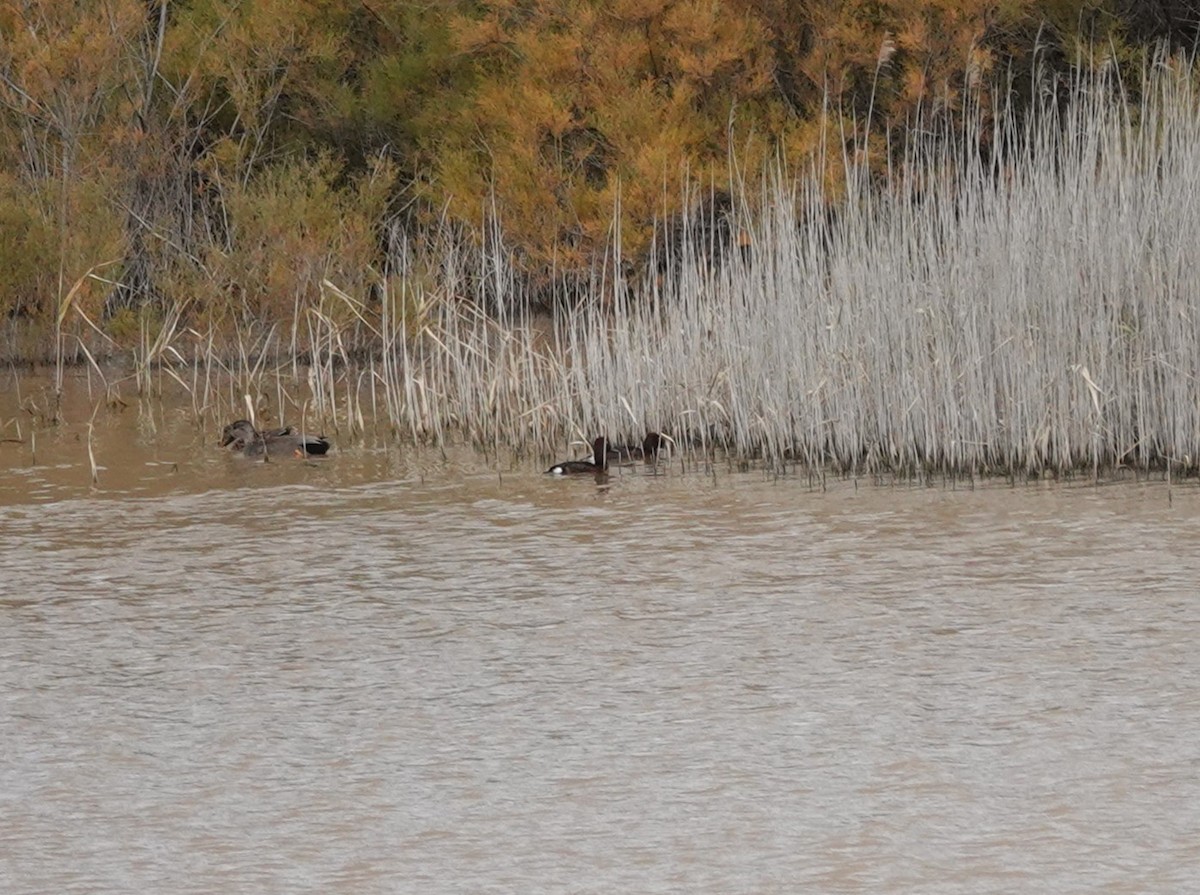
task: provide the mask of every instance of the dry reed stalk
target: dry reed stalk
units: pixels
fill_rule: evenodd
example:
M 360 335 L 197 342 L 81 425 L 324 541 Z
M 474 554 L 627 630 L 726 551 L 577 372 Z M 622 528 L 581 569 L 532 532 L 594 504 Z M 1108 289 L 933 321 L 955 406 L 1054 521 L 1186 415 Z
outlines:
M 90 469 L 91 482 L 93 486 L 98 485 L 99 480 L 98 465 L 97 465 L 93 448 L 93 420 L 88 421 L 87 426 L 87 438 L 86 443 Z M 93 419 L 96 413 L 94 411 Z

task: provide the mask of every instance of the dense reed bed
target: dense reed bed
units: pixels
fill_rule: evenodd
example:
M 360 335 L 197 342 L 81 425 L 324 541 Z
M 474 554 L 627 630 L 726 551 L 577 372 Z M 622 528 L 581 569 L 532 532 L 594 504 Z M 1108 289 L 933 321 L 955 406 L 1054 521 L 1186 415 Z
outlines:
M 995 109 L 988 129 L 928 133 L 882 183 L 852 176 L 835 215 L 814 178 L 791 179 L 778 170 L 744 201 L 730 229 L 747 244 L 728 250 L 685 235 L 715 232 L 713 226 L 685 226 L 679 250 L 662 259 L 660 276 L 638 283 L 596 274 L 584 312 L 560 319 L 549 335 L 531 328 L 522 297 L 495 252 L 490 263 L 491 316 L 446 305 L 387 372 L 389 417 L 417 436 L 458 430 L 477 442 L 546 447 L 563 438 L 664 428 L 682 444 L 718 446 L 739 456 L 865 471 L 1026 472 L 1129 467 L 1195 469 L 1200 451 L 1200 266 L 1200 124 L 1194 70 L 1162 62 L 1144 76 L 1135 108 L 1109 80 L 1077 81 L 1063 102 L 1047 93 L 1019 123 L 1011 108 Z
M 830 134 L 829 151 L 844 152 L 850 175 L 837 201 L 826 195 L 816 176 L 778 169 L 745 188 L 726 219 L 685 221 L 646 277 L 623 277 L 620 257 L 597 263 L 578 311 L 540 318 L 508 264 L 499 227 L 476 255 L 444 243 L 435 279 L 419 250 L 397 240 L 382 294 L 369 301 L 327 284 L 327 309 L 307 309 L 298 323 L 318 346 L 303 400 L 288 397 L 279 370 L 262 364 L 278 334 L 264 334 L 227 365 L 227 398 L 237 406 L 243 393 L 278 391 L 278 401 L 352 432 L 376 419 L 413 441 L 465 440 L 483 447 L 549 453 L 599 432 L 620 439 L 658 428 L 671 434 L 678 450 L 719 450 L 779 467 L 793 465 L 862 472 L 1018 474 L 1115 468 L 1195 470 L 1200 452 L 1200 122 L 1195 67 L 1164 59 L 1147 71 L 1133 104 L 1110 79 L 1079 80 L 1057 95 L 1049 90 L 1019 116 L 1010 107 L 992 109 L 958 132 L 922 127 L 886 178 L 869 179 L 855 157 L 860 141 Z M 192 388 L 208 396 L 202 373 L 193 365 Z

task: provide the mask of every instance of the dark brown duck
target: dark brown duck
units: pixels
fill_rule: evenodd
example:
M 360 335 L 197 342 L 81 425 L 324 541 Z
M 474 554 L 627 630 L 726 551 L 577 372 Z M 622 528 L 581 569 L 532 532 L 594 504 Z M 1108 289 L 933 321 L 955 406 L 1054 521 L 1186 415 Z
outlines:
M 644 460 L 651 462 L 655 460 L 663 443 L 663 436 L 657 432 L 648 432 L 641 445 L 627 445 L 611 446 L 607 448 L 607 459 L 622 462 L 636 460 Z
M 220 444 L 249 458 L 266 457 L 325 455 L 331 445 L 326 438 L 296 432 L 292 427 L 287 427 L 259 432 L 249 420 L 237 420 L 224 428 Z
M 574 460 L 566 461 L 556 464 L 547 470 L 547 474 L 560 475 L 585 474 L 585 473 L 602 474 L 607 470 L 608 455 L 606 438 L 600 435 L 593 443 L 593 461 Z

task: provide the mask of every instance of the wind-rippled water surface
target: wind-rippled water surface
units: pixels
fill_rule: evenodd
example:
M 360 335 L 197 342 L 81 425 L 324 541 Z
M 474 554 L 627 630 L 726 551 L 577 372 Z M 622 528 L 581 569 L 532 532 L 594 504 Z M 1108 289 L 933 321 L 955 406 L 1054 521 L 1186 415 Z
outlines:
M 33 463 L 27 445 L 8 445 L 0 475 L 0 890 L 10 893 L 75 892 L 691 892 L 1183 892 L 1200 876 L 1200 557 L 1196 549 L 1200 488 L 1195 483 L 953 488 L 894 487 L 746 474 L 621 471 L 605 484 L 540 476 L 534 463 L 497 472 L 419 462 L 349 445 L 321 463 L 245 464 L 221 456 L 209 439 L 158 432 L 124 454 L 102 443 L 100 489 L 79 478 L 79 446 L 66 436 Z

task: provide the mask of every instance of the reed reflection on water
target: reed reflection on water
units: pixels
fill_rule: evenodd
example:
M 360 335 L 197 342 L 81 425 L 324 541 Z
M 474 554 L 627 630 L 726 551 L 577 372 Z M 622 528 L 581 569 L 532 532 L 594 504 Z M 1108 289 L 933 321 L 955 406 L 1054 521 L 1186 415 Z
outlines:
M 1200 718 L 1197 697 L 1200 559 L 1194 548 L 1200 500 L 1196 482 L 1107 486 L 894 487 L 741 474 L 621 471 L 604 484 L 543 476 L 534 461 L 506 468 L 353 444 L 320 461 L 252 465 L 223 456 L 212 439 L 162 417 L 154 431 L 97 441 L 102 487 L 93 490 L 73 434 L 44 435 L 31 465 L 27 445 L 3 445 L 0 518 L 4 586 L 0 598 L 0 887 L 3 892 L 544 892 L 1185 892 L 1200 866 Z

